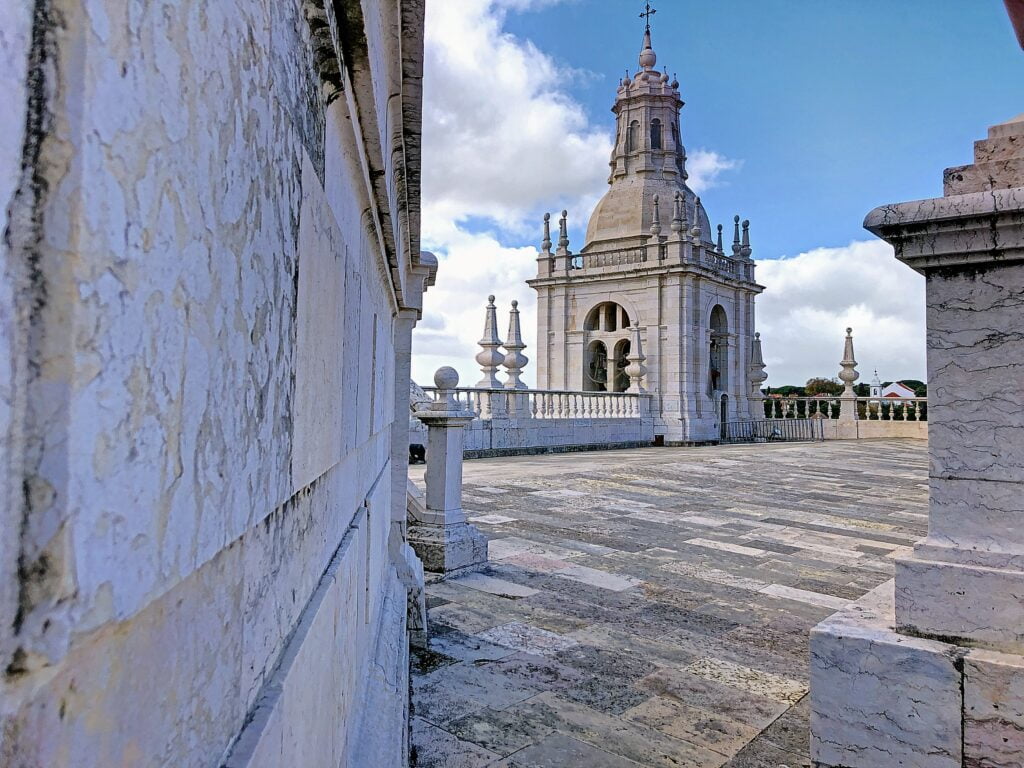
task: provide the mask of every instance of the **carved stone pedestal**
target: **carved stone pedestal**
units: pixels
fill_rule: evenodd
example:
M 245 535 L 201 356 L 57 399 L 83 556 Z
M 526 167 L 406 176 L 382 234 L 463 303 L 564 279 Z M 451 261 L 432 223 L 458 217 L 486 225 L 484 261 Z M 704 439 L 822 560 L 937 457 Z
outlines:
M 414 414 L 428 429 L 426 484 L 426 495 L 423 503 L 415 502 L 409 506 L 408 540 L 428 572 L 446 575 L 479 567 L 487 562 L 487 538 L 468 522 L 461 505 L 462 469 L 464 436 L 463 429 L 476 415 L 460 409 L 453 394 L 458 384 L 458 374 L 453 368 L 445 367 L 438 370 L 434 379 L 438 391 L 436 400 Z

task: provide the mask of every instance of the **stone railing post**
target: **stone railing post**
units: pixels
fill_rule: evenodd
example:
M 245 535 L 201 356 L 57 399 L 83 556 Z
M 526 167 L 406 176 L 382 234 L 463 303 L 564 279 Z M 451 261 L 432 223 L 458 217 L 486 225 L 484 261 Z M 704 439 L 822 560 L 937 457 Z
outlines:
M 434 382 L 438 390 L 436 400 L 413 414 L 428 428 L 425 511 L 417 511 L 417 518 L 409 521 L 408 540 L 428 571 L 446 575 L 481 565 L 487 561 L 487 540 L 476 528 L 468 523 L 462 507 L 462 471 L 464 436 L 463 428 L 475 418 L 472 412 L 461 410 L 454 396 L 459 374 L 452 367 L 442 367 L 435 373 Z
M 869 214 L 864 226 L 894 246 L 896 257 L 926 277 L 929 407 L 928 413 L 929 493 L 928 535 L 895 561 L 895 578 L 863 599 L 858 610 L 844 611 L 818 625 L 811 633 L 811 759 L 820 768 L 896 766 L 960 767 L 1020 765 L 1024 747 L 1024 488 L 1024 346 L 1020 325 L 1024 312 L 1024 116 L 989 129 L 989 138 L 975 143 L 975 164 L 946 170 L 943 198 L 880 207 Z
M 844 385 L 844 390 L 840 398 L 840 407 L 839 422 L 852 422 L 857 420 L 857 402 L 853 384 L 860 376 L 856 369 L 857 362 L 854 356 L 854 347 L 852 335 L 852 328 L 847 328 L 843 359 L 840 363 L 841 369 L 838 376 Z
M 641 329 L 638 321 L 633 323 L 632 332 L 632 340 L 630 352 L 628 356 L 628 364 L 625 369 L 625 373 L 630 379 L 629 393 L 641 394 L 647 392 L 643 385 L 643 379 L 648 370 L 644 364 L 646 357 L 643 353 Z

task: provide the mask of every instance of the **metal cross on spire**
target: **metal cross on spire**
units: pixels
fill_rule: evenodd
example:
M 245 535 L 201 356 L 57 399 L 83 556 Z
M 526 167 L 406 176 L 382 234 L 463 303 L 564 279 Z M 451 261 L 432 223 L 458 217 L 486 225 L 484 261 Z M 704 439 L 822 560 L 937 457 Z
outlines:
M 645 2 L 645 10 L 638 15 L 642 18 L 645 18 L 646 24 L 646 31 L 650 32 L 650 17 L 656 13 L 656 9 L 652 8 L 649 2 Z

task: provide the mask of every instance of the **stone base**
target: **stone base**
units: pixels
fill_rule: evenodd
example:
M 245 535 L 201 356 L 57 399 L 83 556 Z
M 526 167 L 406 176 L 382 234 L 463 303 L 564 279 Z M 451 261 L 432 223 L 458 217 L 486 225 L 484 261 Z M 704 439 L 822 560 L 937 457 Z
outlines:
M 482 566 L 488 561 L 488 543 L 486 537 L 475 527 L 465 522 L 448 525 L 437 525 L 410 521 L 408 528 L 408 541 L 422 562 L 425 571 L 441 574 L 446 576 Z
M 896 613 L 898 630 L 913 634 L 939 638 L 954 643 L 968 643 L 1014 654 L 1024 651 L 1024 626 L 1021 621 L 1020 595 L 1024 594 L 1024 571 L 1005 567 L 992 568 L 973 563 L 961 563 L 926 559 L 930 550 L 942 555 L 954 556 L 957 550 L 917 546 L 912 556 L 898 559 L 896 565 Z
M 1024 749 L 1024 657 L 975 649 L 900 634 L 895 631 L 894 588 L 891 580 L 865 596 L 861 601 L 817 625 L 811 634 L 811 758 L 817 768 L 996 768 L 1020 766 Z

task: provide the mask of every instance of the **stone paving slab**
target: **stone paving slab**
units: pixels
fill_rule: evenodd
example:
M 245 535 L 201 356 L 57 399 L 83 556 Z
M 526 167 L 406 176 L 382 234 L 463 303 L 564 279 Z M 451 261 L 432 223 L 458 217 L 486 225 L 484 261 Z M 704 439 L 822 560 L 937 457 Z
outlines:
M 927 522 L 927 446 L 910 440 L 638 450 L 476 460 L 464 466 L 464 504 L 472 520 L 490 539 L 490 564 L 477 574 L 427 585 L 431 647 L 413 655 L 413 766 L 492 768 L 662 766 L 769 768 L 808 766 L 808 630 L 823 618 L 892 577 L 895 557 L 924 535 Z

